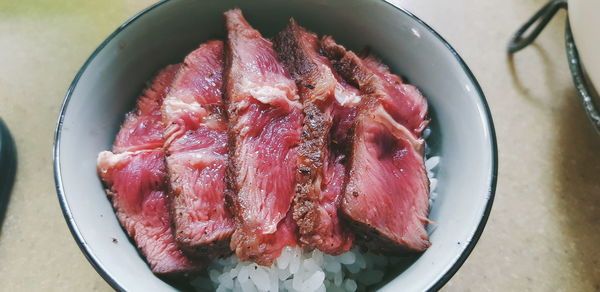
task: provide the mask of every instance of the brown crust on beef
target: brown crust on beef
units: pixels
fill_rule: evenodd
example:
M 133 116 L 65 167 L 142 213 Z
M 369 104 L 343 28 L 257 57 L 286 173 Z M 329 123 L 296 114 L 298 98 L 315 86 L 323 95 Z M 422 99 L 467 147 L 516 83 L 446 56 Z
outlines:
M 413 253 L 423 252 L 425 250 L 413 250 L 406 247 L 408 246 L 399 245 L 398 242 L 392 240 L 369 225 L 353 220 L 349 215 L 344 212 L 340 212 L 341 217 L 347 222 L 347 226 L 353 230 L 355 234 L 355 240 L 358 245 L 371 251 L 377 253 L 381 253 L 399 255 L 403 255 Z
M 240 226 L 239 219 L 239 207 L 237 204 L 236 195 L 238 192 L 238 188 L 236 182 L 237 172 L 238 174 L 237 166 L 235 162 L 236 137 L 240 133 L 237 133 L 232 125 L 235 125 L 238 118 L 237 113 L 232 110 L 231 101 L 229 98 L 230 94 L 229 94 L 231 86 L 229 78 L 231 69 L 232 55 L 230 40 L 228 37 L 225 43 L 224 73 L 223 71 L 223 100 L 224 116 L 228 121 L 228 153 L 229 161 L 225 177 L 226 187 L 224 193 L 226 206 L 234 218 L 238 229 Z
M 359 114 L 365 111 L 360 108 L 373 106 L 373 103 L 377 102 L 377 95 L 380 91 L 379 89 L 382 85 L 373 78 L 373 74 L 362 64 L 362 60 L 354 52 L 346 50 L 344 47 L 336 43 L 331 36 L 325 36 L 321 38 L 320 43 L 323 53 L 329 58 L 337 72 L 347 81 L 358 88 L 360 88 L 362 95 L 362 99 L 359 108 Z
M 320 193 L 320 188 L 315 190 L 315 185 L 323 176 L 323 164 L 321 155 L 324 148 L 328 145 L 329 131 L 331 127 L 331 118 L 326 117 L 316 104 L 307 101 L 304 105 L 304 119 L 302 135 L 302 142 L 299 147 L 298 156 L 297 189 L 297 193 L 294 199 L 294 209 L 293 218 L 297 222 L 303 243 L 312 246 L 320 242 L 310 242 L 313 237 L 316 226 L 320 225 L 320 217 L 317 210 Z
M 189 238 L 183 238 L 176 234 L 175 233 L 176 241 L 181 250 L 188 256 L 196 260 L 202 260 L 219 258 L 228 256 L 232 254 L 232 252 L 229 246 L 230 242 L 231 234 L 230 232 L 225 238 L 202 244 L 194 246 L 189 245 Z
M 316 238 L 316 232 L 321 220 L 318 210 L 320 198 L 320 181 L 324 179 L 323 168 L 323 158 L 322 154 L 329 144 L 330 137 L 329 133 L 332 125 L 332 116 L 324 112 L 331 101 L 322 104 L 317 95 L 328 94 L 323 92 L 315 92 L 315 85 L 319 83 L 321 76 L 318 65 L 312 61 L 313 57 L 307 54 L 313 48 L 307 48 L 302 42 L 298 41 L 306 31 L 291 18 L 287 27 L 274 37 L 274 47 L 283 64 L 288 68 L 298 87 L 303 107 L 303 125 L 301 139 L 298 152 L 298 171 L 296 177 L 297 182 L 293 208 L 293 217 L 297 224 L 301 243 L 309 248 L 318 248 L 322 243 L 322 239 Z
M 273 42 L 274 48 L 283 64 L 289 69 L 289 73 L 297 83 L 298 88 L 302 102 L 313 97 L 314 84 L 311 84 L 305 80 L 311 80 L 315 82 L 319 81 L 320 73 L 318 69 L 318 65 L 311 61 L 311 57 L 305 54 L 307 48 L 300 49 L 304 45 L 298 41 L 301 33 L 306 32 L 302 27 L 298 26 L 295 20 L 291 18 L 287 27 L 274 37 Z

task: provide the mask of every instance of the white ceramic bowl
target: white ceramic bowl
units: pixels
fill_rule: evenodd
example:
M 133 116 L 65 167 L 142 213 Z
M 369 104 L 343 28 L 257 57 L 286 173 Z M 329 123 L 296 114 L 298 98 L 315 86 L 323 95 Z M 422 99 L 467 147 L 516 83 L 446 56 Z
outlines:
M 497 173 L 497 151 L 492 120 L 483 94 L 473 75 L 455 51 L 433 30 L 413 15 L 384 1 L 346 0 L 325 0 L 195 1 L 173 0 L 158 3 L 143 11 L 122 25 L 102 43 L 85 63 L 75 78 L 65 97 L 57 126 L 54 149 L 55 180 L 59 199 L 67 222 L 75 239 L 93 266 L 115 289 L 131 291 L 168 291 L 174 288 L 153 275 L 120 226 L 97 176 L 95 163 L 98 152 L 109 149 L 126 112 L 131 109 L 145 82 L 167 64 L 180 62 L 187 53 L 209 38 L 225 38 L 223 12 L 234 7 L 241 7 L 250 22 L 266 36 L 272 36 L 285 25 L 288 18 L 293 16 L 305 27 L 320 34 L 332 34 L 338 42 L 356 50 L 368 45 L 396 72 L 421 89 L 428 98 L 431 110 L 433 134 L 429 141 L 434 153 L 440 156 L 438 196 L 431 208 L 430 219 L 438 223 L 431 235 L 432 247 L 405 267 L 396 267 L 380 290 L 420 291 L 439 288 L 452 276 L 465 260 L 481 234 L 492 205 Z

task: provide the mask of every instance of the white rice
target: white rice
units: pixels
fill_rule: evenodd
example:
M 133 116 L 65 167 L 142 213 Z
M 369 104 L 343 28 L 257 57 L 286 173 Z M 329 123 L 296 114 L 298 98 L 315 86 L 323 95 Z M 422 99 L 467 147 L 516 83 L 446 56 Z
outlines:
M 397 264 L 403 260 L 402 258 L 377 255 L 370 252 L 363 253 L 357 247 L 339 256 L 332 256 L 325 254 L 318 250 L 310 251 L 304 251 L 298 247 L 286 247 L 280 256 L 270 268 L 247 262 L 238 262 L 236 255 L 214 261 L 207 269 L 207 275 L 201 276 L 192 281 L 192 285 L 199 291 L 216 291 L 220 292 L 231 291 L 247 292 L 264 291 L 300 291 L 304 292 L 325 291 L 366 291 L 368 287 L 380 282 L 383 278 L 389 264 Z M 435 178 L 436 170 L 440 160 L 439 156 L 430 156 L 430 149 L 426 146 L 426 159 L 425 164 L 430 183 L 430 206 L 432 206 L 436 196 L 437 179 Z M 431 130 L 427 127 L 422 135 L 426 139 L 430 136 Z M 429 225 L 427 231 L 431 234 L 435 225 Z

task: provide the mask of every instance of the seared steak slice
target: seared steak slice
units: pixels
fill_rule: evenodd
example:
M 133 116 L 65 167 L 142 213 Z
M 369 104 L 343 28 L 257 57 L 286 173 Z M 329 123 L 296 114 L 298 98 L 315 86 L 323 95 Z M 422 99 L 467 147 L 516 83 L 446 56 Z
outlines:
M 146 259 L 155 275 L 174 276 L 198 271 L 201 266 L 190 261 L 177 246 L 171 226 L 167 193 L 168 186 L 162 146 L 162 135 L 156 130 L 163 127 L 160 115 L 160 107 L 179 66 L 169 66 L 161 72 L 155 80 L 139 99 L 137 109 L 128 114 L 114 144 L 114 152 L 104 151 L 99 154 L 97 163 L 99 175 L 107 188 L 107 193 L 112 203 L 119 221 Z
M 338 72 L 344 77 L 357 85 L 363 94 L 363 98 L 355 124 L 352 154 L 347 183 L 341 206 L 344 215 L 357 233 L 357 239 L 365 246 L 375 251 L 394 252 L 421 252 L 430 246 L 425 228 L 427 222 L 428 208 L 429 182 L 425 171 L 423 155 L 423 140 L 419 137 L 427 122 L 425 118 L 427 107 L 425 100 L 414 87 L 402 83 L 399 77 L 394 75 L 373 57 L 362 59 L 334 42 L 332 38 L 326 36 L 321 42 L 323 49 L 333 61 Z
M 227 124 L 222 107 L 223 103 L 221 91 L 223 67 L 223 41 L 208 41 L 187 56 L 163 104 L 162 111 L 165 127 L 165 144 L 166 158 L 171 190 L 171 209 L 176 240 L 182 249 L 191 257 L 212 258 L 230 254 L 229 244 L 231 235 L 235 228 L 233 219 L 226 207 L 224 197 L 226 168 L 228 163 L 227 146 Z
M 297 83 L 304 111 L 303 130 L 298 155 L 297 193 L 294 199 L 294 218 L 298 225 L 300 235 L 299 242 L 310 248 L 317 248 L 326 253 L 333 254 L 340 254 L 352 248 L 353 236 L 342 223 L 338 216 L 338 209 L 342 196 L 346 167 L 347 148 L 343 146 L 348 144 L 347 136 L 356 113 L 355 105 L 360 101 L 358 90 L 346 83 L 339 75 L 334 72 L 328 59 L 319 54 L 319 41 L 316 35 L 297 25 L 294 19 L 290 19 L 288 26 L 275 37 L 274 42 L 276 51 Z
M 98 159 L 98 167 L 99 173 L 107 188 L 107 193 L 113 204 L 117 217 L 124 228 L 136 244 L 146 259 L 154 273 L 160 275 L 169 275 L 184 274 L 200 269 L 198 265 L 192 262 L 184 255 L 175 242 L 170 223 L 168 200 L 166 190 L 166 175 L 164 161 L 164 152 L 160 149 L 157 150 L 142 150 L 134 152 L 125 152 L 117 154 L 108 151 L 100 152 Z
M 147 87 L 137 101 L 136 109 L 126 114 L 125 120 L 115 139 L 113 146 L 113 152 L 118 153 L 129 151 L 144 150 L 161 148 L 163 145 L 163 135 L 164 129 L 161 120 L 161 107 L 164 99 L 180 67 L 180 64 L 168 66 L 162 70 Z
M 375 77 L 367 82 L 374 84 L 372 88 L 378 88 L 372 92 L 380 99 L 382 104 L 385 109 L 394 119 L 397 122 L 404 126 L 413 133 L 416 137 L 420 138 L 423 131 L 429 122 L 426 118 L 428 110 L 427 101 L 414 85 L 403 83 L 400 77 L 390 72 L 388 67 L 370 54 L 362 59 L 362 63 L 373 73 Z
M 230 148 L 230 173 L 228 177 L 229 190 L 227 194 L 237 222 L 237 228 L 232 237 L 231 246 L 241 261 L 253 261 L 263 265 L 270 265 L 280 254 L 283 247 L 296 244 L 295 226 L 289 211 L 295 192 L 295 178 L 297 159 L 297 149 L 300 138 L 302 114 L 296 86 L 286 69 L 278 60 L 270 42 L 262 37 L 260 33 L 249 25 L 238 8 L 225 13 L 226 25 L 228 36 L 226 53 L 227 63 L 225 74 L 226 83 L 225 94 L 228 103 Z
M 403 83 L 400 77 L 390 72 L 388 67 L 379 61 L 374 56 L 369 55 L 361 59 L 354 53 L 346 50 L 343 46 L 339 45 L 329 36 L 326 36 L 321 39 L 321 45 L 325 54 L 333 61 L 336 70 L 347 80 L 359 87 L 362 93 L 370 96 L 374 99 L 379 100 L 389 114 L 393 117 L 395 121 L 406 127 L 410 131 L 417 137 L 421 137 L 422 132 L 429 122 L 426 118 L 428 109 L 427 102 L 416 87 L 409 84 Z

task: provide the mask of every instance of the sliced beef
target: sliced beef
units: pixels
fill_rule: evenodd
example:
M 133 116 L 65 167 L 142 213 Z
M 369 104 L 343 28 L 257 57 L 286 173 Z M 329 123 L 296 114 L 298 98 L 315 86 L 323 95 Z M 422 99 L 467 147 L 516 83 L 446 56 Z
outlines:
M 160 115 L 160 107 L 179 66 L 170 66 L 163 70 L 140 98 L 136 110 L 128 114 L 114 144 L 113 152 L 106 151 L 99 153 L 97 165 L 99 174 L 106 187 L 119 221 L 144 256 L 155 274 L 166 276 L 173 276 L 191 273 L 199 270 L 200 266 L 188 259 L 178 247 L 172 232 L 167 193 L 168 188 L 161 134 L 157 130 L 163 127 Z
M 369 55 L 361 59 L 355 53 L 346 51 L 344 47 L 335 43 L 331 37 L 327 36 L 320 41 L 324 51 L 330 59 L 334 60 L 336 69 L 348 80 L 359 87 L 363 93 L 371 96 L 375 99 L 381 102 L 387 112 L 399 123 L 403 125 L 419 138 L 423 130 L 427 126 L 428 122 L 426 118 L 428 109 L 426 100 L 421 94 L 416 87 L 402 82 L 401 78 L 390 72 L 388 67 L 379 61 L 374 57 Z
M 294 199 L 294 218 L 298 225 L 301 243 L 310 248 L 317 248 L 326 253 L 333 254 L 340 254 L 347 251 L 352 247 L 353 235 L 342 223 L 338 216 L 338 209 L 342 195 L 346 169 L 348 134 L 356 113 L 355 105 L 361 100 L 358 90 L 348 84 L 332 70 L 331 64 L 327 58 L 319 54 L 319 41 L 316 35 L 304 29 L 291 19 L 287 27 L 276 36 L 274 42 L 277 53 L 297 83 L 304 112 L 303 127 L 298 156 L 297 193 Z
M 107 187 L 107 193 L 113 204 L 117 217 L 126 231 L 136 244 L 146 259 L 155 274 L 172 276 L 192 272 L 200 268 L 197 264 L 193 263 L 184 255 L 175 242 L 170 223 L 169 209 L 165 183 L 166 179 L 164 160 L 164 151 L 160 150 L 142 150 L 134 152 L 125 152 L 117 154 L 108 151 L 100 152 L 98 159 L 98 168 L 101 177 Z
M 321 42 L 323 49 L 333 61 L 338 72 L 345 78 L 358 86 L 363 95 L 355 125 L 350 168 L 341 207 L 344 216 L 351 224 L 357 235 L 357 240 L 370 249 L 377 251 L 392 252 L 421 252 L 430 246 L 425 228 L 427 222 L 428 208 L 429 182 L 425 170 L 423 156 L 423 141 L 420 137 L 421 132 L 427 123 L 425 119 L 427 108 L 425 100 L 414 87 L 404 84 L 383 65 L 371 56 L 362 59 L 334 42 L 332 38 L 326 36 Z
M 180 65 L 172 65 L 163 69 L 147 87 L 140 98 L 138 99 L 136 109 L 127 114 L 114 142 L 113 149 L 115 153 L 140 150 L 161 148 L 163 144 L 163 125 L 161 121 L 161 106 L 171 84 L 179 69 Z
M 229 248 L 230 238 L 235 228 L 234 220 L 226 207 L 224 197 L 226 171 L 228 162 L 227 145 L 227 123 L 222 109 L 223 103 L 221 91 L 223 67 L 223 41 L 208 41 L 186 57 L 182 66 L 162 107 L 163 120 L 165 125 L 165 149 L 167 153 L 167 165 L 171 189 L 171 209 L 176 240 L 182 249 L 191 257 L 210 258 L 222 256 L 231 252 Z
M 296 244 L 296 228 L 290 210 L 295 191 L 295 179 L 297 159 L 297 150 L 301 132 L 302 110 L 296 86 L 286 69 L 278 60 L 270 42 L 262 37 L 260 33 L 249 25 L 238 8 L 225 13 L 226 25 L 228 36 L 226 53 L 227 63 L 225 74 L 226 81 L 225 94 L 228 103 L 230 144 L 230 172 L 228 176 L 228 191 L 227 196 L 236 218 L 237 228 L 232 237 L 231 246 L 241 261 L 253 261 L 262 265 L 270 265 L 280 254 L 283 247 Z
M 373 56 L 369 55 L 362 59 L 362 63 L 376 76 L 369 81 L 373 84 L 380 84 L 377 95 L 386 111 L 399 123 L 407 128 L 417 137 L 421 137 L 422 132 L 429 122 L 426 118 L 428 109 L 427 102 L 417 88 L 409 84 L 403 83 L 400 77 L 390 72 L 388 67 Z

